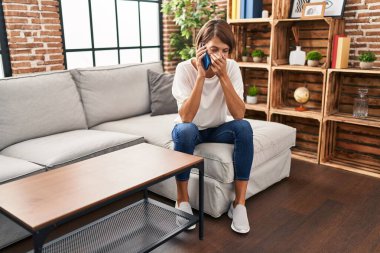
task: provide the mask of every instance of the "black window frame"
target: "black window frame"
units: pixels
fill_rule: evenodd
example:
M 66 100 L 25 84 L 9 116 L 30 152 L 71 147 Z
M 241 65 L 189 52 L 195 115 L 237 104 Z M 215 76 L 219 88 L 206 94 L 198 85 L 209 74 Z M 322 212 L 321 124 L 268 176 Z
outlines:
M 10 60 L 10 56 L 8 42 L 6 30 L 4 14 L 3 9 L 3 2 L 4 1 L 0 0 L 0 43 L 1 47 L 0 50 L 0 54 L 2 57 L 3 68 L 4 74 L 5 77 L 9 77 L 12 76 L 12 72 Z
M 61 0 L 58 0 L 59 4 L 59 10 L 60 18 L 62 33 L 62 39 L 64 58 L 64 65 L 67 70 L 67 60 L 66 53 L 75 52 L 91 52 L 92 54 L 93 67 L 97 66 L 96 65 L 95 51 L 113 50 L 117 50 L 118 56 L 118 64 L 120 64 L 120 50 L 129 49 L 140 49 L 140 64 L 142 61 L 142 49 L 153 48 L 160 48 L 160 61 L 163 61 L 163 54 L 164 56 L 163 47 L 163 16 L 161 10 L 162 0 L 123 0 L 126 1 L 138 2 L 138 6 L 139 30 L 139 38 L 140 46 L 126 47 L 120 47 L 119 38 L 118 16 L 117 1 L 119 0 L 114 0 L 115 8 L 116 28 L 116 32 L 117 46 L 113 47 L 95 48 L 94 41 L 93 24 L 92 13 L 91 0 L 88 0 L 90 27 L 91 44 L 91 48 L 67 49 L 65 43 L 63 15 L 62 10 Z M 141 13 L 140 2 L 157 3 L 159 7 L 158 9 L 159 15 L 159 45 L 149 46 L 142 46 L 141 43 Z

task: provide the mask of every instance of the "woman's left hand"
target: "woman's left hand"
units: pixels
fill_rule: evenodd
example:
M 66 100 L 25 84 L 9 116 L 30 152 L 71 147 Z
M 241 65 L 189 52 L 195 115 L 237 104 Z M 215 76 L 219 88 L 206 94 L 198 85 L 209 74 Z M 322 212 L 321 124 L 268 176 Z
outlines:
M 211 68 L 215 74 L 219 77 L 222 77 L 227 75 L 227 61 L 224 55 L 214 54 L 210 54 L 211 60 L 212 58 L 212 63 Z

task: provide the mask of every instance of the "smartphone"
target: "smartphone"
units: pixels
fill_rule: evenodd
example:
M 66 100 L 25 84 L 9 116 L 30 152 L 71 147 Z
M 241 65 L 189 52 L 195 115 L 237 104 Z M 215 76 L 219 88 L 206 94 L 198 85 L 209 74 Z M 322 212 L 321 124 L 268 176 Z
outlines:
M 203 66 L 205 70 L 208 70 L 209 66 L 210 68 L 211 63 L 211 59 L 208 53 L 207 52 L 206 50 L 205 56 L 202 59 Z M 202 46 L 204 45 L 203 43 Z

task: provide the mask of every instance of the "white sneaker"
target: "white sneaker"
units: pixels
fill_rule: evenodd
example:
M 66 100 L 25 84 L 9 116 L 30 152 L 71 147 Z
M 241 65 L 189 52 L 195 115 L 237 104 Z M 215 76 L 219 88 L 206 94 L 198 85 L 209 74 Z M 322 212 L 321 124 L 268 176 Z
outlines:
M 233 206 L 233 201 L 230 206 L 230 208 L 228 212 L 228 217 L 232 219 L 232 222 L 231 227 L 235 232 L 244 234 L 249 232 L 250 231 L 250 227 L 247 215 L 247 211 L 245 206 L 240 204 L 236 205 L 235 209 Z
M 176 209 L 180 210 L 189 214 L 193 215 L 192 209 L 189 203 L 190 202 L 181 202 L 179 206 L 178 205 L 177 201 L 176 200 L 175 207 Z M 188 221 L 187 219 L 180 216 L 177 216 L 176 219 L 176 224 L 179 226 L 181 226 L 187 223 Z M 194 225 L 186 229 L 188 230 L 192 230 L 196 228 L 196 227 L 195 223 Z

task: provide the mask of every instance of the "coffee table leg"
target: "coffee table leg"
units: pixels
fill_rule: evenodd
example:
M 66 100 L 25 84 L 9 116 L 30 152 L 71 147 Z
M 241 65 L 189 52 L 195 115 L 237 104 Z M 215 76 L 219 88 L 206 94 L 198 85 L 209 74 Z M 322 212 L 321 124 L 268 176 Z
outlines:
M 44 229 L 37 231 L 34 233 L 33 234 L 34 252 L 35 253 L 41 253 L 42 251 L 44 242 L 48 234 L 49 230 L 50 229 Z
M 199 167 L 199 240 L 203 240 L 204 236 L 204 163 L 202 162 Z

